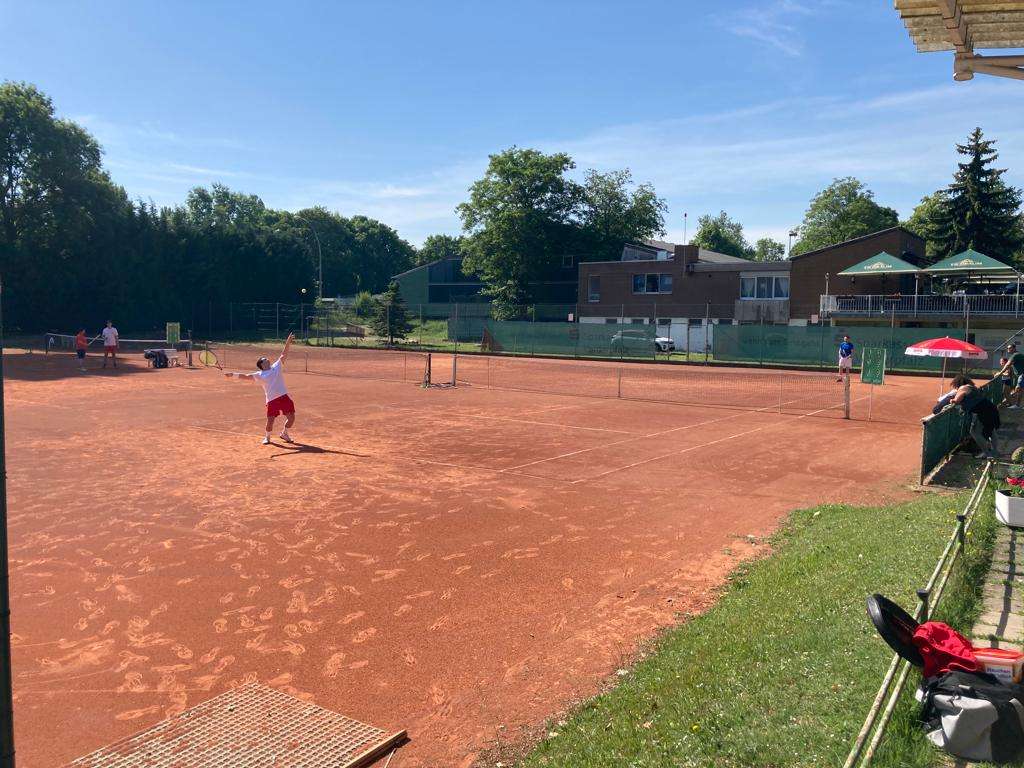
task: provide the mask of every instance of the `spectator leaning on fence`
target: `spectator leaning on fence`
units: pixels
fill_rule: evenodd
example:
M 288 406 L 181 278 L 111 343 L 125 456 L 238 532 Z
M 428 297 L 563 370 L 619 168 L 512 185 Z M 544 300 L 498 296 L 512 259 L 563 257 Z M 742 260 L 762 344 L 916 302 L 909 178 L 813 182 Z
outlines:
M 951 403 L 959 406 L 966 412 L 972 415 L 970 433 L 980 450 L 975 458 L 995 458 L 998 452 L 996 432 L 1001 425 L 998 409 L 978 387 L 965 374 L 957 374 L 952 381 L 953 389 Z

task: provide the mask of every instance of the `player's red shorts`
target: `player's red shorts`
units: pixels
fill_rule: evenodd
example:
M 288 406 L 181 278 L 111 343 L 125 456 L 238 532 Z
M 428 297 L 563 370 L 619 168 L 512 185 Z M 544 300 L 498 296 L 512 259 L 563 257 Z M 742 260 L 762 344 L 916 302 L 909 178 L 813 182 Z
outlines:
M 295 407 L 293 402 L 290 397 L 286 394 L 272 400 L 267 403 L 267 418 L 274 418 L 279 415 L 290 415 L 295 413 Z

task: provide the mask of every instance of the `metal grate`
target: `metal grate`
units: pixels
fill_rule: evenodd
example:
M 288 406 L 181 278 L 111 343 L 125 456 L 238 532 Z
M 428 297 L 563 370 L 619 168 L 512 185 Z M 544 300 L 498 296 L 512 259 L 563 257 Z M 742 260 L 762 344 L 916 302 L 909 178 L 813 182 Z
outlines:
M 70 763 L 68 768 L 271 768 L 358 768 L 369 764 L 406 740 L 405 731 L 391 734 L 253 682 L 229 691 L 160 723 L 148 730 L 114 743 Z

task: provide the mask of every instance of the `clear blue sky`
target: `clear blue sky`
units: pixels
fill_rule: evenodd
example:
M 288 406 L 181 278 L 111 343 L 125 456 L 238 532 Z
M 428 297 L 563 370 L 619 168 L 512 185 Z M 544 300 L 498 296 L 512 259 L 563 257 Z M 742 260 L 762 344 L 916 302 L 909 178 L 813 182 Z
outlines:
M 106 167 L 131 196 L 166 204 L 181 202 L 189 187 L 219 182 L 260 196 L 270 206 L 294 209 L 319 203 L 347 215 L 360 213 L 380 218 L 416 245 L 430 233 L 460 231 L 454 207 L 486 166 L 488 154 L 515 145 L 570 152 L 581 169 L 631 168 L 637 181 L 650 181 L 669 204 L 668 238 L 682 240 L 682 219 L 724 209 L 744 223 L 749 237 L 783 234 L 801 220 L 809 198 L 835 176 L 856 175 L 905 217 L 921 197 L 948 182 L 954 163 L 953 145 L 978 124 L 996 140 L 1013 183 L 1024 186 L 1024 83 L 981 76 L 966 84 L 951 81 L 951 54 L 917 54 L 889 0 L 720 0 L 716 2 L 567 0 L 472 1 L 418 0 L 247 2 L 180 0 L 165 2 L 0 0 L 0 78 L 31 81 L 54 98 L 59 114 L 84 124 L 103 144 Z

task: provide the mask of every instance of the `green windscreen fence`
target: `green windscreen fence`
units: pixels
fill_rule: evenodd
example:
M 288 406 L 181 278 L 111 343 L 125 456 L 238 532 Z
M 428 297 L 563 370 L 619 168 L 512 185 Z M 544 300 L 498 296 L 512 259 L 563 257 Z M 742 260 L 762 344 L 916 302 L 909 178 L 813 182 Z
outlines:
M 461 317 L 448 320 L 449 339 L 478 346 L 483 351 L 521 355 L 547 355 L 571 357 L 601 357 L 619 359 L 654 359 L 656 355 L 655 337 L 656 329 L 654 325 L 553 322 L 503 321 L 477 317 Z
M 923 421 L 921 472 L 922 483 L 927 476 L 944 462 L 968 437 L 972 416 L 957 406 L 953 406 Z M 981 387 L 987 398 L 997 405 L 1003 398 L 1003 386 L 1001 381 L 994 379 Z
M 774 364 L 803 365 L 827 368 L 836 366 L 838 361 L 837 347 L 845 335 L 849 335 L 855 347 L 854 364 L 860 367 L 864 348 L 884 348 L 886 352 L 886 367 L 890 370 L 940 371 L 942 359 L 909 356 L 904 353 L 906 347 L 920 341 L 945 335 L 962 337 L 962 331 L 931 328 L 902 328 L 858 326 L 846 326 L 730 325 L 720 324 L 713 327 L 712 350 L 715 361 L 753 362 L 768 365 Z M 982 362 L 975 368 L 988 368 L 990 364 Z

